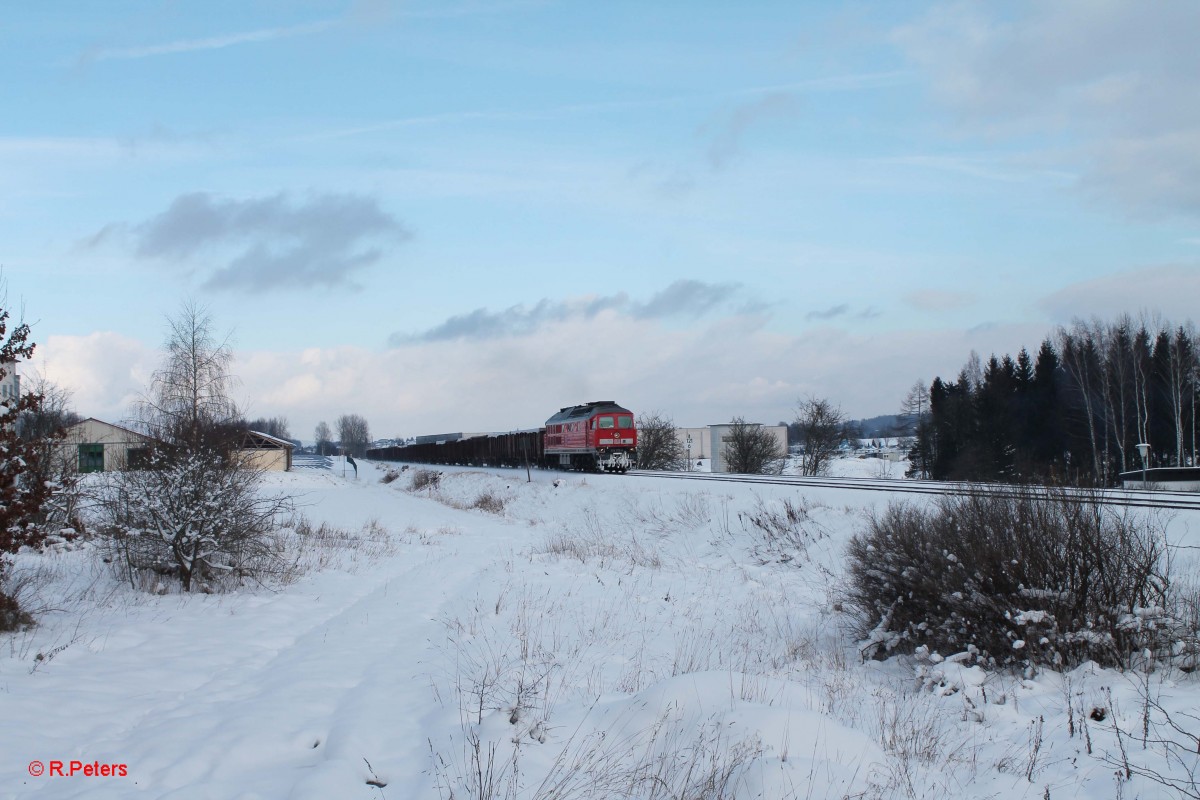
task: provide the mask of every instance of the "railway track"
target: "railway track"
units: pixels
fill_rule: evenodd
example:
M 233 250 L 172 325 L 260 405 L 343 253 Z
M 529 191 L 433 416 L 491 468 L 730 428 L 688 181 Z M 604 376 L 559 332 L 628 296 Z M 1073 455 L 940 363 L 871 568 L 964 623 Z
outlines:
M 628 472 L 628 476 L 679 480 L 712 481 L 818 488 L 826 488 L 911 494 L 938 495 L 987 493 L 1013 497 L 1017 490 L 1008 484 L 979 484 L 956 482 L 865 478 L 832 478 L 774 475 L 740 475 L 723 473 L 669 472 L 635 470 Z M 1162 491 L 1136 491 L 1116 489 L 1097 490 L 1107 504 L 1125 507 L 1186 510 L 1200 510 L 1200 494 L 1192 492 Z

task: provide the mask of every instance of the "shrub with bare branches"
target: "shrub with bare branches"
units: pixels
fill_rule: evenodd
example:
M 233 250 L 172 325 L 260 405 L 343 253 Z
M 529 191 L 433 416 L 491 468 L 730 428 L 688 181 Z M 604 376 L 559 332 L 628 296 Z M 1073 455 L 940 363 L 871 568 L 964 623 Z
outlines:
M 669 417 L 657 411 L 638 415 L 636 425 L 638 436 L 638 468 L 649 470 L 678 470 L 684 466 L 685 455 L 676 432 L 674 421 Z
M 1070 667 L 1091 659 L 1105 665 L 1127 666 L 1134 655 L 1148 650 L 1168 657 L 1172 645 L 1168 567 L 1162 533 L 1154 519 L 1116 510 L 1097 494 L 1027 488 L 996 491 L 978 489 L 942 498 L 930 508 L 897 503 L 871 518 L 866 531 L 854 537 L 849 545 L 850 601 L 859 609 L 870 655 L 884 655 L 924 647 L 943 655 L 965 653 L 990 665 Z
M 291 511 L 291 498 L 259 492 L 261 472 L 223 454 L 203 450 L 170 457 L 156 453 L 146 469 L 106 473 L 106 482 L 98 489 L 101 529 L 108 536 L 115 562 L 122 565 L 135 586 L 134 573 L 145 570 L 177 576 L 186 592 L 197 588 L 214 589 L 227 577 L 264 576 L 282 569 L 282 555 L 274 535 L 282 515 Z
M 749 423 L 740 417 L 734 417 L 725 438 L 722 454 L 728 472 L 743 474 L 778 474 L 782 469 L 784 454 L 779 442 L 770 431 L 755 423 Z
M 419 491 L 425 489 L 433 490 L 439 486 L 442 473 L 438 471 L 422 468 L 413 470 L 409 487 L 410 491 Z

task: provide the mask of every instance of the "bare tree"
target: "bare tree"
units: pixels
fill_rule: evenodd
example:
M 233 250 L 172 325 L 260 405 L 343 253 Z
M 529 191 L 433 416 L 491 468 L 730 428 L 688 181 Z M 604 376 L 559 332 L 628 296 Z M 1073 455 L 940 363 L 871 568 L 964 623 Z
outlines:
M 651 412 L 637 416 L 636 423 L 638 442 L 638 454 L 637 465 L 639 469 L 656 470 L 677 470 L 683 468 L 685 456 L 677 435 L 674 421 L 669 417 L 659 412 Z
M 831 460 L 835 456 L 844 437 L 846 420 L 840 408 L 828 400 L 811 396 L 800 401 L 796 421 L 801 433 L 803 448 L 801 459 L 801 474 L 807 476 L 817 476 L 827 474 Z
M 150 391 L 137 406 L 138 417 L 150 434 L 165 442 L 194 449 L 231 425 L 240 415 L 230 395 L 233 378 L 229 371 L 233 356 L 228 337 L 217 339 L 211 315 L 204 307 L 188 300 L 181 308 L 177 316 L 169 318 L 164 363 L 152 375 Z
M 280 416 L 279 417 L 261 418 L 249 421 L 245 424 L 249 429 L 258 432 L 267 434 L 274 437 L 287 440 L 291 438 L 289 427 L 289 423 L 286 417 Z
M 318 455 L 329 455 L 333 453 L 333 438 L 331 429 L 325 421 L 320 421 L 317 425 L 314 432 L 314 439 Z
M 233 380 L 228 371 L 233 356 L 226 340 L 217 341 L 209 313 L 190 302 L 169 323 L 163 364 L 153 375 L 150 390 L 138 409 L 144 426 L 162 442 L 147 456 L 147 469 L 110 472 L 99 492 L 99 514 L 109 542 L 126 567 L 132 584 L 136 570 L 178 575 L 184 590 L 219 587 L 222 576 L 260 575 L 280 566 L 274 533 L 277 515 L 291 509 L 290 497 L 271 497 L 260 491 L 262 472 L 237 452 L 245 431 L 229 392 Z
M 899 433 L 910 443 L 911 477 L 928 478 L 931 466 L 932 456 L 930 449 L 930 423 L 931 419 L 929 389 L 923 380 L 918 380 L 911 388 L 902 403 L 899 419 Z
M 336 421 L 340 443 L 343 450 L 346 454 L 357 457 L 363 457 L 370 442 L 369 426 L 365 418 L 356 414 L 341 415 Z
M 775 436 L 757 423 L 747 423 L 742 417 L 735 417 L 726 436 L 722 457 L 728 472 L 744 474 L 778 474 L 781 470 L 784 457 L 784 452 Z
M 1071 331 L 1059 328 L 1061 359 L 1064 370 L 1074 385 L 1081 406 L 1091 451 L 1093 475 L 1102 482 L 1108 470 L 1102 468 L 1105 460 L 1102 456 L 1099 432 L 1108 426 L 1102 401 L 1103 391 L 1100 361 L 1100 347 L 1097 342 L 1100 337 L 1098 321 L 1090 325 L 1080 320 L 1076 320 Z
M 905 436 L 911 436 L 915 434 L 921 423 L 927 419 L 929 414 L 929 390 L 924 380 L 918 380 L 910 389 L 902 403 L 899 416 L 900 429 L 898 433 Z
M 30 394 L 42 396 L 40 407 L 35 411 L 30 411 L 20 414 L 16 422 L 16 429 L 19 436 L 26 441 L 42 441 L 52 436 L 63 428 L 74 424 L 83 419 L 71 408 L 71 395 L 70 391 L 54 383 L 42 375 L 35 372 L 22 381 L 22 389 Z
M 1185 431 L 1190 427 L 1188 418 L 1189 406 L 1194 402 L 1197 356 L 1194 346 L 1195 332 L 1190 323 L 1187 327 L 1179 326 L 1170 339 L 1167 362 L 1168 368 L 1166 393 L 1174 436 L 1175 456 L 1175 464 L 1182 467 L 1185 463 Z
M 71 392 L 55 383 L 35 371 L 23 385 L 23 392 L 41 398 L 40 404 L 26 409 L 16 418 L 15 431 L 19 437 L 36 449 L 37 459 L 30 463 L 32 479 L 51 487 L 53 493 L 42 507 L 38 519 L 51 534 L 61 533 L 69 527 L 81 532 L 84 527 L 79 511 L 85 493 L 81 485 L 76 450 L 63 446 L 66 428 L 83 419 L 71 409 Z

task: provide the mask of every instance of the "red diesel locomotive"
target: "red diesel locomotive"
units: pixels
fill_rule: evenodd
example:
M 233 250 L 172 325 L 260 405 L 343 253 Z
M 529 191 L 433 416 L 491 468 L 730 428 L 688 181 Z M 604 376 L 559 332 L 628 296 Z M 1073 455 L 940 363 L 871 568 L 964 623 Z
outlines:
M 543 428 L 499 433 L 452 433 L 418 437 L 412 444 L 368 449 L 367 458 L 392 461 L 483 466 L 521 466 L 527 464 L 544 468 L 575 469 L 623 473 L 636 465 L 637 433 L 632 412 L 611 401 L 598 401 L 564 408 L 550 418 Z
M 544 430 L 544 457 L 549 466 L 623 473 L 636 464 L 637 435 L 632 412 L 611 401 L 596 401 L 580 405 L 563 408 L 547 420 Z

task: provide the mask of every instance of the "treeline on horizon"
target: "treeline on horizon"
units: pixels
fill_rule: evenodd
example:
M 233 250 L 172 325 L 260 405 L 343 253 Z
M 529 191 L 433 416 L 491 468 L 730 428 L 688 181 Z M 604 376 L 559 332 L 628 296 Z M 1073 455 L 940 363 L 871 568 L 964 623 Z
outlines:
M 990 357 L 984 364 L 974 352 L 955 381 L 936 377 L 927 388 L 919 382 L 903 404 L 915 440 L 910 455 L 913 476 L 937 479 L 1016 482 L 1041 481 L 1100 486 L 1113 485 L 1121 472 L 1143 468 L 1137 444 L 1150 444 L 1149 467 L 1196 466 L 1198 396 L 1200 392 L 1200 365 L 1195 327 L 1190 320 L 1180 325 L 1123 316 L 1112 322 L 1078 321 L 1044 340 L 1034 358 L 1023 348 L 1016 356 Z

